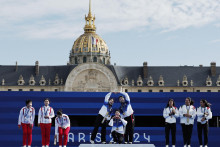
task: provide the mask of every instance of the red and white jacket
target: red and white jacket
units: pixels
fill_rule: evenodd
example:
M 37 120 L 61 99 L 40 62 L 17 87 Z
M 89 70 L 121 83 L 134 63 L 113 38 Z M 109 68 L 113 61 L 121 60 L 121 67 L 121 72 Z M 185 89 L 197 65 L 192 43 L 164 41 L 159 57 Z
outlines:
M 38 124 L 43 123 L 45 124 L 52 123 L 52 119 L 55 115 L 54 116 L 54 111 L 52 107 L 48 106 L 43 106 L 39 109 L 38 116 Z M 49 116 L 49 119 L 46 119 L 43 117 L 48 116 Z
M 55 134 L 59 134 L 58 128 L 61 127 L 65 129 L 68 127 L 70 127 L 70 120 L 68 116 L 69 115 L 64 114 L 63 113 L 61 118 L 57 117 L 55 119 Z
M 21 123 L 28 124 L 33 124 L 34 123 L 35 115 L 35 109 L 32 107 L 28 109 L 25 105 L 25 107 L 23 107 L 20 111 L 18 122 L 19 127 L 21 124 Z

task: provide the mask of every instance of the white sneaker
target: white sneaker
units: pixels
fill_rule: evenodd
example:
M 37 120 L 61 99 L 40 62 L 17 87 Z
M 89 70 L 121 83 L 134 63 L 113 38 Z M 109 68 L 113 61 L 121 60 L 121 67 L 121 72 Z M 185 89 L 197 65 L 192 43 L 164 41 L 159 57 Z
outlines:
M 172 147 L 175 147 L 175 145 L 172 145 Z
M 28 145 L 28 147 L 32 147 L 30 146 Z
M 124 142 L 124 144 L 127 144 L 127 142 Z
M 44 146 L 47 147 L 49 147 L 49 145 Z
M 129 144 L 132 144 L 132 142 L 129 142 Z
M 188 145 L 188 147 L 191 147 L 191 145 Z
M 61 147 L 62 147 L 62 145 L 58 146 Z
M 200 147 L 203 147 L 203 145 L 200 145 Z
M 26 147 L 26 145 L 22 146 L 25 147 Z
M 169 147 L 169 145 L 166 145 L 166 147 Z
M 184 147 L 187 147 L 187 145 L 184 145 Z
M 204 147 L 208 147 L 206 144 Z
M 66 146 L 67 145 L 63 146 L 66 147 Z
M 105 140 L 104 142 L 103 140 L 102 144 L 106 144 Z
M 92 144 L 95 144 L 94 140 L 90 140 L 91 145 Z

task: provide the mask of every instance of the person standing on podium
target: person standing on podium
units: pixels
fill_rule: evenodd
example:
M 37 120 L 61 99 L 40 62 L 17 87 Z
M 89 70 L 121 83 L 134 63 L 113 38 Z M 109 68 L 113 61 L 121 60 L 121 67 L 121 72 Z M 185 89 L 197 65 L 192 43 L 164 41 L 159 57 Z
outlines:
M 133 115 L 134 112 L 131 106 L 130 99 L 129 95 L 125 92 L 121 92 L 119 93 L 123 95 L 121 96 L 119 96 L 119 101 L 121 104 L 120 108 L 119 108 L 122 113 L 122 115 L 121 115 L 127 122 L 127 123 L 125 131 L 124 138 L 125 144 L 132 144 L 133 140 L 134 129 L 134 125 L 135 121 L 134 114 Z
M 23 135 L 23 146 L 21 147 L 26 147 L 27 144 L 29 146 L 27 147 L 31 147 L 32 141 L 32 131 L 34 123 L 35 117 L 35 110 L 32 106 L 32 100 L 26 100 L 26 106 L 21 109 L 20 112 L 18 122 L 18 127 L 19 129 L 22 125 Z
M 44 101 L 44 106 L 43 106 L 39 109 L 38 116 L 38 125 L 41 129 L 42 141 L 42 147 L 49 147 L 50 141 L 51 126 L 52 122 L 52 118 L 55 117 L 53 108 L 49 106 L 50 102 L 49 98 L 46 98 Z
M 175 147 L 176 141 L 176 118 L 180 117 L 179 116 L 178 108 L 175 107 L 175 103 L 173 99 L 169 99 L 168 103 L 167 104 L 166 108 L 164 108 L 163 112 L 163 116 L 165 119 L 165 131 L 166 143 L 166 147 L 169 147 L 169 136 L 171 130 L 172 140 L 172 147 Z
M 189 97 L 188 96 L 185 100 L 185 106 L 184 104 L 181 108 L 180 106 L 179 112 L 182 124 L 183 129 L 182 127 L 184 142 L 184 147 L 191 147 L 190 145 L 191 143 L 191 138 L 193 129 L 194 121 L 194 120 L 196 116 L 196 109 L 193 105 L 193 102 L 191 98 Z
M 206 101 L 208 100 L 203 99 L 201 100 L 200 101 L 200 106 L 201 107 L 197 108 L 197 128 L 198 136 L 200 147 L 203 147 L 202 134 L 203 131 L 204 135 L 204 147 L 207 147 L 208 145 L 208 135 L 209 127 L 208 120 L 211 119 L 212 119 L 212 113 L 210 108 L 210 104 Z
M 106 132 L 107 120 L 108 122 L 111 118 L 111 114 L 113 110 L 112 107 L 112 106 L 114 103 L 114 99 L 112 98 L 111 97 L 112 92 L 109 92 L 105 97 L 104 103 L 99 112 L 97 117 L 96 118 L 93 131 L 92 130 L 91 140 L 90 138 L 90 143 L 93 144 L 95 143 L 95 139 L 99 128 L 100 126 L 102 127 L 101 132 L 101 140 L 102 144 L 106 144 Z

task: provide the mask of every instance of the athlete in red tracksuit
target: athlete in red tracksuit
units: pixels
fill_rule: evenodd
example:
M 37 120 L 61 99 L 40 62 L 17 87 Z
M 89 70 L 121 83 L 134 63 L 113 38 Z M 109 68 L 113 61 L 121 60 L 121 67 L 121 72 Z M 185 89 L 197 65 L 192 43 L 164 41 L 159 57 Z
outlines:
M 47 97 L 44 101 L 45 106 L 43 106 L 39 109 L 38 118 L 38 127 L 39 125 L 41 129 L 42 139 L 42 147 L 49 147 L 50 141 L 50 137 L 51 127 L 52 119 L 54 116 L 54 112 L 53 108 L 49 106 L 50 101 Z
M 63 147 L 62 146 L 63 143 L 64 147 L 66 147 L 68 138 L 68 134 L 70 130 L 70 122 L 69 118 L 65 113 L 64 115 L 60 109 L 58 112 L 57 110 L 57 117 L 55 119 L 55 138 L 57 138 L 58 133 L 59 135 L 59 147 Z M 64 141 L 62 141 L 63 135 L 64 137 Z
M 28 147 L 31 147 L 32 139 L 32 130 L 34 122 L 35 116 L 35 110 L 32 106 L 32 101 L 30 100 L 26 100 L 26 106 L 21 109 L 20 112 L 18 122 L 18 127 L 22 126 L 23 132 L 23 147 L 27 147 L 25 146 L 28 145 Z M 27 142 L 28 140 L 28 144 Z

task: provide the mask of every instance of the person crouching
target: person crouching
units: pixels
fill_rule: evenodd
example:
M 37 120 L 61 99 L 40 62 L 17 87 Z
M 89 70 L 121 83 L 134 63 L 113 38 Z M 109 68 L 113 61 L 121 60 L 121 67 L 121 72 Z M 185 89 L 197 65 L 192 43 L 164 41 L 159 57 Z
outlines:
M 121 144 L 123 142 L 124 138 L 124 131 L 125 133 L 124 129 L 127 124 L 127 121 L 122 118 L 121 119 L 120 112 L 121 111 L 117 110 L 115 112 L 115 116 L 111 118 L 110 123 L 109 121 L 109 126 L 113 127 L 112 128 L 111 133 L 113 138 L 114 144 L 118 143 Z

